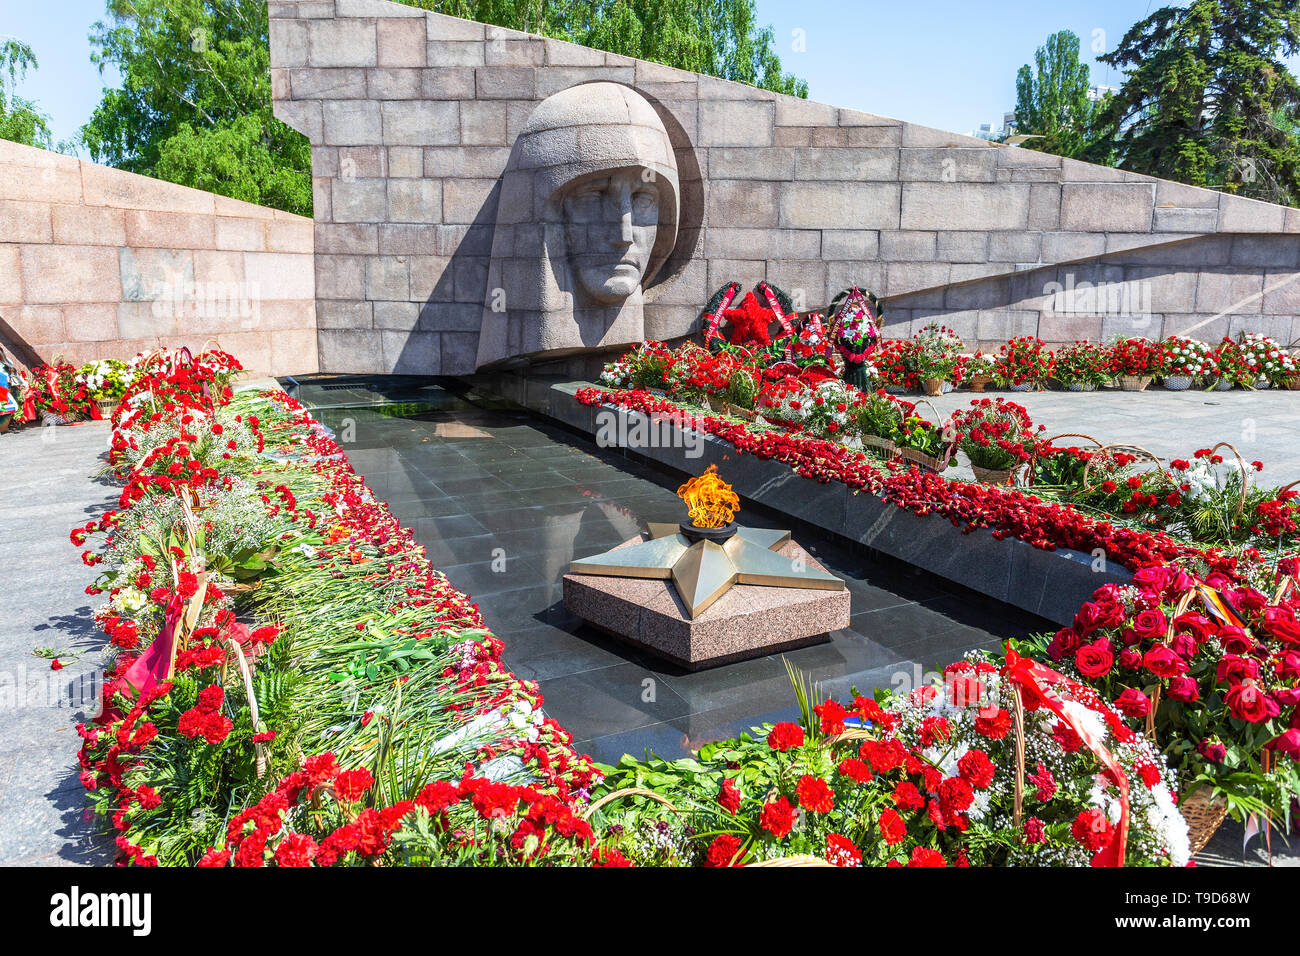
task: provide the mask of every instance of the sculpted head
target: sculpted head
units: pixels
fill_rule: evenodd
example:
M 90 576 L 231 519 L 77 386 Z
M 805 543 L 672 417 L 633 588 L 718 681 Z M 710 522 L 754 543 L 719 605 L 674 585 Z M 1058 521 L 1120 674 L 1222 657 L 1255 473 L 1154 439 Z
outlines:
M 485 308 L 477 362 L 481 366 L 517 356 L 568 352 L 643 340 L 643 293 L 669 255 L 676 240 L 679 186 L 674 153 L 661 119 L 645 99 L 629 87 L 605 82 L 585 84 L 556 93 L 538 105 L 516 141 L 502 182 L 489 273 L 489 289 L 503 289 L 504 309 Z
M 609 304 L 633 295 L 643 284 L 658 230 L 660 195 L 653 181 L 646 178 L 646 168 L 631 167 L 581 178 L 565 187 L 560 202 L 565 229 L 565 243 L 577 292 L 593 302 Z

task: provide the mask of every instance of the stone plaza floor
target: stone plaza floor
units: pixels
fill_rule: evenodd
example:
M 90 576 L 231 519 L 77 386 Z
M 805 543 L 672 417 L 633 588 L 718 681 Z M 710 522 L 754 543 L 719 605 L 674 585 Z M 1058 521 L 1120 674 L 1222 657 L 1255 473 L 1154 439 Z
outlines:
M 84 791 L 78 777 L 76 724 L 95 715 L 107 642 L 90 617 L 99 600 L 83 593 L 98 573 L 78 560 L 79 551 L 69 543 L 68 531 L 116 504 L 117 491 L 113 484 L 93 477 L 104 464 L 98 457 L 106 450 L 109 431 L 106 421 L 59 428 L 29 428 L 0 437 L 0 481 L 6 491 L 0 505 L 0 526 L 5 534 L 9 579 L 0 593 L 0 700 L 0 860 L 1 865 L 106 864 L 112 860 L 113 838 L 97 833 L 85 810 Z M 38 647 L 55 650 L 66 667 L 53 672 L 50 660 L 33 653 Z
M 1256 482 L 1269 488 L 1300 480 L 1300 442 L 1296 442 L 1300 421 L 1300 393 L 1279 389 L 1206 392 L 1198 390 L 1172 391 L 1153 385 L 1139 394 L 1110 389 L 1086 393 L 1055 391 L 1027 392 L 987 392 L 986 397 L 1002 396 L 1025 407 L 1034 423 L 1046 425 L 1045 437 L 1069 432 L 1089 435 L 1104 443 L 1137 443 L 1164 459 L 1190 458 L 1194 451 L 1224 441 L 1232 443 L 1247 462 L 1262 460 L 1265 470 L 1254 476 Z M 963 389 L 929 400 L 945 419 L 952 411 L 981 396 Z M 1090 443 L 1080 439 L 1063 439 L 1057 444 L 1090 447 Z M 932 418 L 930 411 L 922 404 L 920 413 Z

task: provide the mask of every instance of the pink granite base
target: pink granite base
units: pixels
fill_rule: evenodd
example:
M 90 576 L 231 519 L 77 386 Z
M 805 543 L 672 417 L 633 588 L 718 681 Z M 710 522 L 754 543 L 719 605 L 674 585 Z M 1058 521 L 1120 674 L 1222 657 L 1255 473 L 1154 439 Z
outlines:
M 736 584 L 698 617 L 690 619 L 671 581 L 607 576 L 567 574 L 562 578 L 565 608 L 605 632 L 693 670 L 828 641 L 828 632 L 849 626 L 850 592 Z M 793 558 L 802 550 L 791 541 L 778 551 Z M 805 551 L 802 557 L 809 567 L 825 570 Z M 645 540 L 639 536 L 624 543 L 623 547 Z

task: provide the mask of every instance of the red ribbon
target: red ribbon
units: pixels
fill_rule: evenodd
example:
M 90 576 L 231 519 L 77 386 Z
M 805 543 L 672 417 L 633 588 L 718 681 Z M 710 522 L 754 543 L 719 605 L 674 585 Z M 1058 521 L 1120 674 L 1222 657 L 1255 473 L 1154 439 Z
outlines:
M 124 680 L 138 693 L 145 693 L 170 678 L 175 659 L 179 626 L 185 605 L 178 595 L 173 594 L 166 608 L 164 625 L 155 639 L 140 657 L 133 663 L 124 676 Z
M 1050 711 L 1071 729 L 1097 758 L 1119 789 L 1120 805 L 1120 820 L 1108 844 L 1095 854 L 1090 863 L 1094 866 L 1124 866 L 1130 809 L 1128 780 L 1120 764 L 1100 740 L 1089 730 L 1086 722 L 1078 718 L 1081 711 L 1091 712 L 1084 704 L 1073 700 L 1062 700 L 1053 688 L 1054 685 L 1068 685 L 1073 682 L 1060 673 L 1019 655 L 1008 644 L 1006 651 L 1006 663 L 1002 672 L 1006 678 L 1031 692 Z

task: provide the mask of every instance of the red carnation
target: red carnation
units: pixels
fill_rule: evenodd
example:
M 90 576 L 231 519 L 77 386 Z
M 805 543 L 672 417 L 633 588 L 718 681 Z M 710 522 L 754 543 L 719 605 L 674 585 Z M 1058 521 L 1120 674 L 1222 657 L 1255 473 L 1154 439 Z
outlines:
M 769 746 L 774 750 L 781 752 L 785 752 L 793 748 L 797 748 L 803 745 L 805 738 L 804 731 L 799 725 L 789 722 L 782 722 L 775 725 L 767 738 Z
M 892 846 L 902 841 L 906 836 L 906 827 L 902 818 L 897 811 L 888 807 L 880 816 L 878 824 L 882 837 L 886 844 Z
M 730 778 L 725 778 L 722 783 L 717 799 L 718 804 L 733 815 L 738 812 L 741 800 L 741 794 L 734 784 L 734 780 Z
M 834 807 L 834 793 L 825 780 L 818 776 L 812 775 L 803 775 L 796 786 L 796 792 L 799 803 L 802 807 L 810 811 L 820 813 L 829 813 Z
M 760 814 L 760 826 L 778 839 L 783 839 L 791 830 L 795 821 L 797 812 L 785 797 L 779 797 L 777 800 L 765 803 Z

